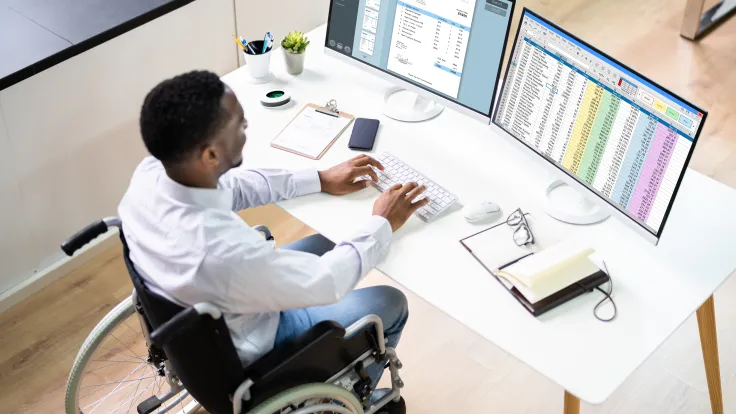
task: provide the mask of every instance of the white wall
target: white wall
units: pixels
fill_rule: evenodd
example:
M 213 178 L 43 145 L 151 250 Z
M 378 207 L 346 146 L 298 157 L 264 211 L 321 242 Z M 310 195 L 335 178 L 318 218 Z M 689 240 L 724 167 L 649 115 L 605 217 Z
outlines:
M 238 34 L 245 37 L 249 41 L 263 39 L 264 34 L 270 31 L 274 37 L 277 46 L 287 33 L 295 30 L 305 32 L 312 30 L 327 21 L 330 0 L 276 0 L 270 1 L 248 0 L 235 0 Z M 309 47 L 322 47 L 319 41 Z M 283 58 L 280 56 L 273 56 L 272 58 Z
M 28 276 L 28 271 L 38 264 L 42 258 L 41 252 L 37 250 L 30 232 L 30 224 L 24 210 L 24 206 L 11 144 L 8 136 L 3 114 L 0 106 L 0 291 L 3 286 L 8 287 L 21 282 Z
M 193 69 L 207 69 L 223 74 L 236 69 L 240 56 L 232 40 L 236 24 L 238 33 L 254 40 L 270 30 L 278 42 L 290 30 L 308 31 L 326 22 L 330 0 L 279 0 L 272 2 L 253 0 L 199 0 L 49 69 L 0 92 L 0 311 L 62 275 L 76 264 L 65 259 L 58 246 L 63 240 L 88 223 L 98 218 L 116 214 L 116 207 L 127 186 L 132 171 L 146 153 L 138 132 L 139 108 L 146 93 L 162 79 Z
M 145 154 L 138 130 L 138 112 L 145 94 L 162 79 L 192 69 L 209 69 L 223 75 L 237 67 L 236 48 L 232 41 L 235 23 L 232 0 L 199 0 L 73 58 L 0 92 L 0 265 L 0 295 L 11 291 L 38 272 L 57 262 L 63 257 L 58 246 L 67 237 L 94 219 L 115 214 L 117 205 L 126 188 L 133 169 Z

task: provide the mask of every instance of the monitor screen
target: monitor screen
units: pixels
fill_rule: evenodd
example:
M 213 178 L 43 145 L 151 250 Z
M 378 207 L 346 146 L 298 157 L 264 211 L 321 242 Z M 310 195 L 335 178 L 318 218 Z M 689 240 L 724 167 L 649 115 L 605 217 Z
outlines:
M 652 234 L 659 237 L 705 119 L 706 113 L 525 8 L 494 115 L 493 122 L 633 220 Z
M 463 106 L 489 117 L 513 12 L 514 0 L 332 0 L 325 46 L 453 101 Z

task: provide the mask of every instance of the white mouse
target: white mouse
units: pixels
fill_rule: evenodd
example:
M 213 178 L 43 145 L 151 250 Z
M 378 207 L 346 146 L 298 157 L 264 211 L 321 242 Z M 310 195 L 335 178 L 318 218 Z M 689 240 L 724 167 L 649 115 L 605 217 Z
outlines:
M 484 201 L 482 202 L 470 204 L 464 207 L 462 211 L 465 220 L 470 223 L 485 221 L 492 218 L 496 218 L 500 212 L 500 207 L 494 203 L 489 201 Z

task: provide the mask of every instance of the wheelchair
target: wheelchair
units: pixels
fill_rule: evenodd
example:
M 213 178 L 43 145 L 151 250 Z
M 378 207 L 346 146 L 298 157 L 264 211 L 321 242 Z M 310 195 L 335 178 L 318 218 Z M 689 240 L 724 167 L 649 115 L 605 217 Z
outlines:
M 242 365 L 221 312 L 209 302 L 183 308 L 149 289 L 131 262 L 120 219 L 112 217 L 94 222 L 63 243 L 61 249 L 70 256 L 111 227 L 118 228 L 124 251 L 124 261 L 134 287 L 132 295 L 120 303 L 101 320 L 84 342 L 73 364 L 65 393 L 65 410 L 66 414 L 121 413 L 170 413 L 186 414 L 206 411 L 213 414 L 266 414 L 279 413 L 302 414 L 325 413 L 348 414 L 405 414 L 406 409 L 399 390 L 404 386 L 399 374 L 401 364 L 394 349 L 386 346 L 381 319 L 370 314 L 345 329 L 334 321 L 323 321 L 292 341 L 275 348 L 247 367 Z M 390 371 L 391 390 L 383 396 L 373 395 L 366 367 L 378 363 Z M 263 226 L 256 226 L 271 241 L 270 231 Z

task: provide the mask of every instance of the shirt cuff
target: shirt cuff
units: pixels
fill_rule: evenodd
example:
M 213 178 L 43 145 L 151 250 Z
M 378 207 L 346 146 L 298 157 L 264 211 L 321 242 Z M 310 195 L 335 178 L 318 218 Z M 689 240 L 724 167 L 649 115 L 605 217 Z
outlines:
M 391 226 L 387 219 L 381 216 L 373 215 L 366 223 L 363 230 L 374 235 L 374 236 L 381 246 L 384 251 L 390 242 L 393 234 L 393 231 Z
M 293 172 L 293 178 L 296 188 L 297 196 L 302 196 L 320 192 L 321 190 L 321 185 L 318 173 L 316 169 L 308 169 L 299 171 Z

